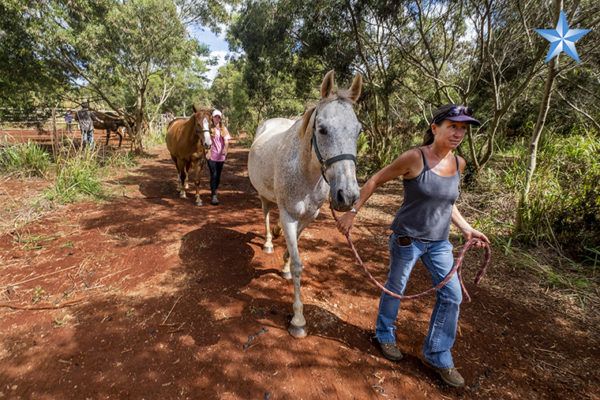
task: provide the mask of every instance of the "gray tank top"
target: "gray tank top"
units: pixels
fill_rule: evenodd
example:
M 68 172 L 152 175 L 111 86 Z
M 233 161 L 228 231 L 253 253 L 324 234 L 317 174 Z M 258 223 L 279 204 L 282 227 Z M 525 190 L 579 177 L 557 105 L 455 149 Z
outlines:
M 423 161 L 423 170 L 417 177 L 403 180 L 404 194 L 404 200 L 391 226 L 392 230 L 399 235 L 420 239 L 434 241 L 448 239 L 452 210 L 454 204 L 459 195 L 460 176 L 458 158 L 455 156 L 457 170 L 456 174 L 447 177 L 438 175 L 431 170 L 428 165 L 422 149 L 419 148 Z

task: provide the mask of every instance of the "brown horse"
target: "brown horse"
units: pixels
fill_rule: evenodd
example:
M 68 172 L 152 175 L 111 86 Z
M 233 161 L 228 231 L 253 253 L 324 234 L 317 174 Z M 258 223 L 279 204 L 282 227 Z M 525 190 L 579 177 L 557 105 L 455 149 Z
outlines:
M 99 121 L 94 122 L 94 127 L 100 129 L 106 129 L 106 145 L 108 145 L 111 133 L 112 131 L 118 135 L 119 142 L 118 147 L 120 148 L 122 143 L 123 137 L 123 133 L 119 130 L 127 130 L 126 124 L 123 118 L 119 117 L 116 113 L 110 112 L 106 112 L 94 111 L 92 112 Z M 130 123 L 131 126 L 134 125 Z
M 210 138 L 209 123 L 211 116 L 211 108 L 197 108 L 193 106 L 193 115 L 189 118 L 177 118 L 170 122 L 168 126 L 166 140 L 167 147 L 177 168 L 178 174 L 178 188 L 181 198 L 186 198 L 187 179 L 190 169 L 192 170 L 194 182 L 196 186 L 196 196 L 195 201 L 196 205 L 202 205 L 199 193 L 200 178 L 206 162 L 205 150 L 210 148 L 212 143 Z
M 113 112 L 107 112 L 95 111 L 90 110 L 94 126 L 94 129 L 104 129 L 106 132 L 106 145 L 108 145 L 111 133 L 112 131 L 118 135 L 119 142 L 118 147 L 120 148 L 122 143 L 123 137 L 123 133 L 119 130 L 126 130 L 126 124 L 123 118 L 122 118 Z M 74 113 L 74 118 L 77 122 L 79 119 L 77 113 Z M 130 126 L 134 126 L 131 120 L 130 122 Z

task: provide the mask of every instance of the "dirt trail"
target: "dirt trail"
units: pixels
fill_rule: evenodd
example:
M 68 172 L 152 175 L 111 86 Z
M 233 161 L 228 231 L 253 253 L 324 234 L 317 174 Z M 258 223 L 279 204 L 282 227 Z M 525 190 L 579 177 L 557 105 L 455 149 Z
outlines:
M 397 364 L 383 359 L 370 340 L 379 294 L 354 264 L 351 252 L 335 229 L 330 216 L 322 214 L 299 241 L 304 262 L 303 293 L 309 336 L 303 340 L 293 340 L 286 331 L 292 308 L 292 285 L 279 276 L 284 243 L 282 238 L 275 240 L 276 252 L 270 256 L 261 251 L 263 240 L 262 213 L 245 171 L 247 150 L 234 147 L 223 174 L 220 206 L 193 206 L 193 195 L 185 201 L 177 197 L 174 167 L 165 150 L 156 150 L 134 170 L 110 183 L 120 195 L 106 203 L 85 202 L 61 208 L 18 231 L 0 236 L 0 303 L 17 307 L 65 306 L 50 310 L 0 309 L 0 399 L 444 399 L 473 398 L 532 399 L 599 398 L 599 347 L 594 328 L 549 307 L 527 304 L 507 296 L 496 283 L 503 269 L 489 267 L 490 278 L 477 288 L 467 284 L 475 302 L 464 304 L 454 358 L 469 386 L 459 391 L 445 387 L 418 359 L 428 323 L 433 297 L 404 305 L 398 324 L 398 341 L 406 358 Z M 358 249 L 379 279 L 385 280 L 387 257 L 387 221 L 398 202 L 397 194 L 373 199 L 370 212 L 361 216 L 355 235 Z M 408 291 L 424 290 L 430 284 L 424 268 L 416 268 Z M 464 268 L 474 270 L 480 260 L 472 259 Z M 7 190 L 21 182 L 5 181 Z M 514 275 L 515 286 L 525 278 Z M 209 196 L 205 189 L 202 199 L 208 204 Z

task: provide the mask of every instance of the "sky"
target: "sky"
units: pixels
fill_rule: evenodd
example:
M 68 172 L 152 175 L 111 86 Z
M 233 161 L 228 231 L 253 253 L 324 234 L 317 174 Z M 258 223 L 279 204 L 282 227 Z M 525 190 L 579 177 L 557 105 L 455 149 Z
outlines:
M 220 35 L 216 35 L 208 29 L 197 26 L 193 26 L 187 29 L 191 36 L 197 39 L 201 43 L 208 45 L 211 51 L 210 56 L 218 58 L 218 64 L 214 66 L 211 66 L 207 76 L 211 83 L 216 76 L 218 68 L 219 68 L 226 63 L 225 57 L 229 54 L 229 49 L 227 41 L 225 39 L 225 31 L 223 28 Z

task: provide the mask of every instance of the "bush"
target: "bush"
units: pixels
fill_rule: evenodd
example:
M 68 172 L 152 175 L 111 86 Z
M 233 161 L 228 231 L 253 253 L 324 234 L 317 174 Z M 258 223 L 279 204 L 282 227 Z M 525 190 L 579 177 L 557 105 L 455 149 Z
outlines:
M 31 142 L 23 144 L 10 145 L 6 144 L 0 147 L 0 170 L 2 173 L 13 174 L 20 176 L 37 176 L 42 177 L 46 175 L 50 165 L 50 155 L 46 152 L 38 145 Z
M 102 197 L 102 187 L 100 179 L 100 167 L 96 155 L 93 151 L 85 151 L 75 156 L 63 158 L 57 161 L 57 175 L 53 186 L 48 189 L 44 194 L 48 199 L 60 203 L 69 203 L 86 196 L 98 198 Z
M 567 137 L 554 134 L 549 134 L 539 147 L 538 164 L 531 188 L 529 206 L 523 218 L 521 230 L 517 233 L 520 240 L 536 243 L 540 241 L 545 241 L 561 249 L 572 257 L 579 261 L 589 260 L 600 248 L 600 173 L 600 143 L 597 137 L 590 134 L 573 134 Z M 525 162 L 515 162 L 506 172 L 504 181 L 511 190 L 520 193 L 525 173 Z M 525 160 L 526 146 L 519 146 L 521 149 L 520 160 Z

